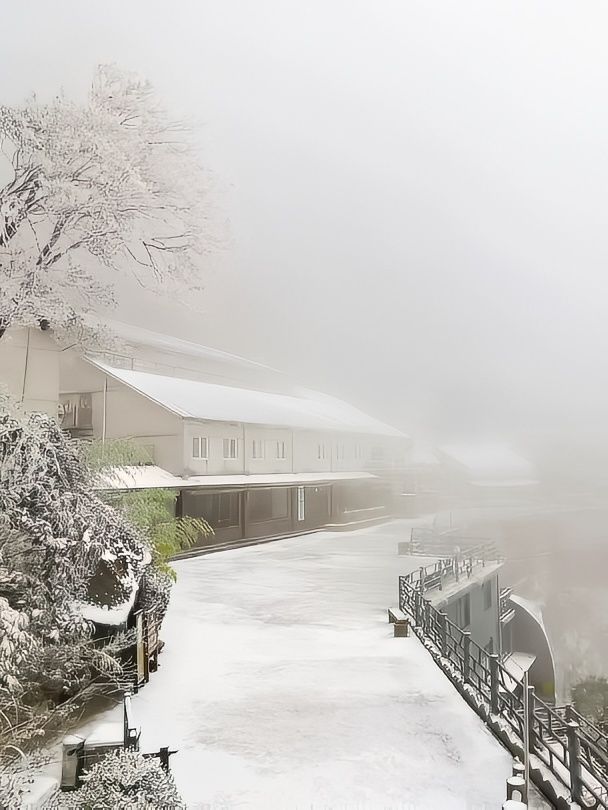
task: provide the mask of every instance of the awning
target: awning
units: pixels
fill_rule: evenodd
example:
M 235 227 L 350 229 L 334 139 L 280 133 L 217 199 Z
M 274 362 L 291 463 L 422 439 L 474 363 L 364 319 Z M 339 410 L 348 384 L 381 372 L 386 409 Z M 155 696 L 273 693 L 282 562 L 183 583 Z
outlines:
M 147 465 L 145 466 L 134 466 L 112 467 L 103 473 L 97 488 L 101 490 L 128 490 L 173 488 L 182 487 L 182 479 L 155 465 Z
M 517 684 L 522 682 L 525 674 L 530 668 L 536 659 L 535 655 L 522 652 L 514 651 L 504 660 L 503 665 L 512 680 L 511 683 L 504 684 L 511 693 Z
M 312 485 L 336 482 L 375 480 L 377 476 L 367 472 L 334 472 L 300 473 L 209 475 L 200 475 L 187 477 L 175 476 L 163 469 L 153 465 L 112 468 L 104 477 L 98 488 L 104 490 L 136 490 L 143 489 L 226 488 L 255 486 L 256 487 Z

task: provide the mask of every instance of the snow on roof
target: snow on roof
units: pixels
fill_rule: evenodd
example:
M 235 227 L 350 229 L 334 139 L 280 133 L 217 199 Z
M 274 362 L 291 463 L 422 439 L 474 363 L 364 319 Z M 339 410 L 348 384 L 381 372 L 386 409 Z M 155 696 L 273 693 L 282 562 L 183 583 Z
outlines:
M 258 424 L 324 431 L 341 431 L 359 434 L 369 434 L 396 437 L 406 437 L 401 432 L 371 417 L 342 401 L 327 396 L 294 396 L 267 392 L 139 371 L 115 368 L 88 357 L 90 362 L 101 370 L 170 411 L 185 418 L 199 420 Z
M 107 722 L 95 726 L 90 734 L 86 737 L 85 744 L 85 749 L 90 749 L 100 747 L 104 747 L 121 745 L 124 741 L 124 728 L 122 723 L 118 722 Z
M 137 489 L 226 487 L 227 486 L 259 486 L 315 484 L 336 481 L 362 480 L 375 479 L 375 475 L 365 472 L 301 473 L 237 475 L 202 475 L 186 477 L 174 476 L 156 465 L 147 466 L 130 466 L 114 468 L 102 478 L 100 489 L 132 490 Z
M 512 451 L 509 447 L 499 444 L 484 444 L 480 445 L 449 445 L 439 448 L 439 452 L 445 457 L 463 467 L 474 478 L 477 485 L 491 481 L 505 482 L 512 486 L 514 482 L 521 482 L 532 483 L 535 477 L 534 468 L 530 462 Z
M 148 347 L 168 352 L 210 360 L 217 360 L 231 364 L 279 372 L 267 365 L 241 357 L 237 355 L 182 339 L 160 333 L 130 324 L 109 319 L 95 318 L 105 324 L 111 332 L 126 342 L 135 345 Z
M 178 477 L 155 465 L 137 466 L 128 466 L 113 467 L 101 474 L 98 489 L 134 490 L 143 489 L 171 489 L 183 486 L 183 480 Z
M 542 611 L 542 607 L 537 603 L 515 594 L 511 594 L 510 601 L 524 609 L 527 613 L 531 615 L 540 626 L 545 630 Z

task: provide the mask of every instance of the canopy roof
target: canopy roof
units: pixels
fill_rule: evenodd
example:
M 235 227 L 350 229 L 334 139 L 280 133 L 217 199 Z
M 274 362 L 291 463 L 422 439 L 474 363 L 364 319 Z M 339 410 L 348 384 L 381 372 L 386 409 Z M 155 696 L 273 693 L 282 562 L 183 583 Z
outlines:
M 103 478 L 100 487 L 102 489 L 129 490 L 146 489 L 207 488 L 256 486 L 260 487 L 267 486 L 310 485 L 341 481 L 367 480 L 377 478 L 373 474 L 365 472 L 292 473 L 241 475 L 202 475 L 186 477 L 175 476 L 154 464 L 144 466 L 129 466 L 112 468 Z

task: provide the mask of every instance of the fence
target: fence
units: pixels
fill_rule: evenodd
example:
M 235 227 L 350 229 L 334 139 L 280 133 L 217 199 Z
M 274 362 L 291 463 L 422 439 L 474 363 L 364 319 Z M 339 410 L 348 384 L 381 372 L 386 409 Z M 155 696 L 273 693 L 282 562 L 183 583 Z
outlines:
M 424 592 L 434 589 L 442 590 L 444 582 L 449 579 L 457 582 L 461 579 L 470 578 L 475 568 L 480 567 L 485 567 L 486 564 L 500 560 L 500 555 L 496 546 L 491 543 L 485 542 L 470 547 L 463 551 L 455 552 L 453 544 L 450 548 L 450 553 L 443 555 L 435 562 L 415 570 L 406 577 L 411 586 Z M 426 556 L 438 556 L 435 552 L 428 550 Z
M 400 544 L 402 552 L 414 556 L 450 557 L 454 556 L 456 549 L 460 549 L 463 556 L 470 556 L 477 553 L 483 548 L 488 553 L 497 553 L 496 546 L 485 537 L 465 534 L 460 529 L 450 529 L 442 531 L 437 531 L 430 527 L 411 527 L 409 541 Z
M 412 618 L 416 634 L 434 645 L 441 656 L 450 667 L 446 667 L 453 678 L 457 678 L 474 694 L 479 714 L 482 705 L 487 716 L 492 715 L 503 722 L 521 743 L 524 738 L 524 705 L 523 686 L 510 675 L 496 654 L 489 653 L 474 642 L 469 632 L 461 629 L 447 618 L 444 612 L 436 610 L 423 595 L 429 583 L 428 576 L 437 574 L 437 568 L 428 567 L 409 575 L 399 577 L 399 607 Z M 533 687 L 529 687 L 529 702 L 530 750 L 570 792 L 572 800 L 587 808 L 608 808 L 608 741 L 606 735 L 577 713 L 571 706 L 557 707 L 549 706 L 536 696 Z

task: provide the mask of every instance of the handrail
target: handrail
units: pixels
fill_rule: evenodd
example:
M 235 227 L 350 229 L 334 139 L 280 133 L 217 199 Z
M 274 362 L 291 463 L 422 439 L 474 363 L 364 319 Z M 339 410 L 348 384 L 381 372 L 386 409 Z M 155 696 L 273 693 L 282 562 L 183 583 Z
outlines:
M 458 581 L 462 578 L 470 578 L 475 570 L 480 567 L 485 567 L 486 563 L 500 561 L 501 557 L 495 545 L 491 543 L 485 543 L 467 549 L 465 554 L 460 552 L 454 553 L 454 548 L 450 557 L 441 557 L 434 562 L 418 568 L 406 575 L 411 586 L 424 592 L 438 588 L 442 590 L 444 582 L 448 578 Z
M 523 685 L 514 680 L 497 656 L 489 653 L 472 639 L 469 632 L 460 628 L 448 618 L 445 613 L 434 608 L 424 596 L 427 576 L 431 578 L 443 570 L 439 563 L 428 567 L 432 569 L 430 574 L 424 573 L 416 578 L 410 574 L 399 577 L 399 608 L 411 617 L 415 632 L 431 642 L 457 673 L 459 678 L 476 694 L 478 700 L 486 707 L 485 714 L 501 717 L 521 741 L 524 733 L 524 706 Z M 531 750 L 570 792 L 573 800 L 587 807 L 608 809 L 608 737 L 571 707 L 551 707 L 535 695 L 534 689 L 530 687 L 529 706 Z

